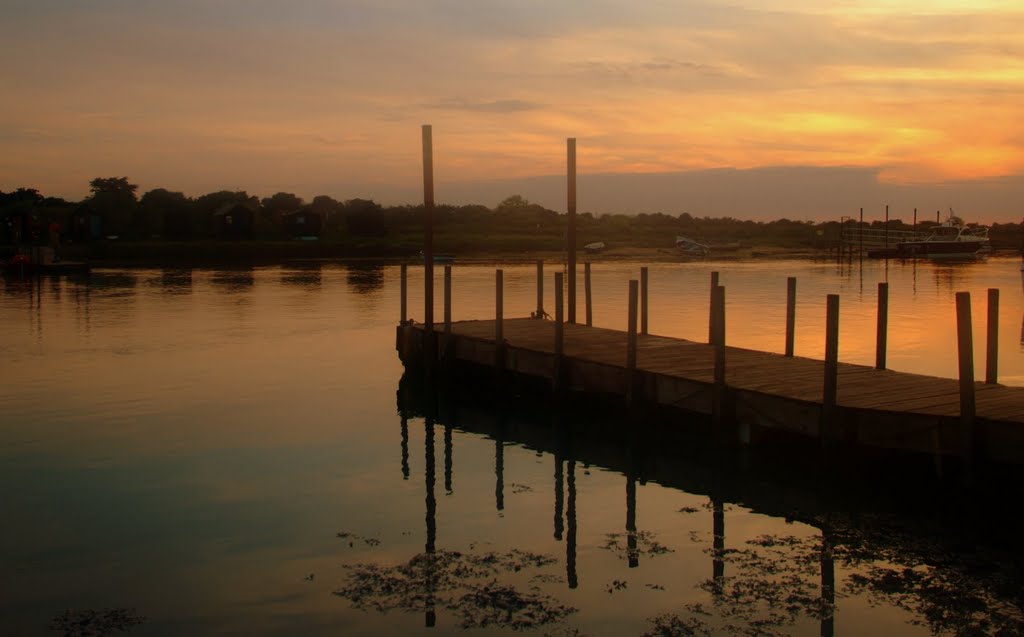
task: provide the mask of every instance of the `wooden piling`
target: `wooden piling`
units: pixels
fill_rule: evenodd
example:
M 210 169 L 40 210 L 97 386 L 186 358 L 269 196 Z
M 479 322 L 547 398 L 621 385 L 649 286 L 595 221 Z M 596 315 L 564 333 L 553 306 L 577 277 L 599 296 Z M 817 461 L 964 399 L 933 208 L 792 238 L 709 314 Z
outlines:
M 503 370 L 504 366 L 504 353 L 505 345 L 503 335 L 503 269 L 496 269 L 496 296 L 495 300 L 496 306 L 495 339 L 495 366 L 499 372 Z
M 424 263 L 424 330 L 429 335 L 433 330 L 433 311 L 434 307 L 433 288 L 433 256 L 434 194 L 432 148 L 432 125 L 422 125 L 423 178 L 424 198 L 424 247 L 423 251 Z
M 824 370 L 822 413 L 819 434 L 822 446 L 831 446 L 835 438 L 835 432 L 837 408 L 838 366 L 839 316 L 839 295 L 831 294 L 827 296 L 825 361 Z
M 864 229 L 863 212 L 863 207 L 861 207 L 859 214 L 859 253 L 862 258 L 864 253 L 863 240 L 864 236 L 863 233 Z
M 640 272 L 640 334 L 644 335 L 648 335 L 648 266 L 642 266 Z
M 988 294 L 987 331 L 986 384 L 997 384 L 998 358 L 998 336 L 999 306 L 999 290 L 995 288 L 989 288 Z
M 400 325 L 406 325 L 408 322 L 408 308 L 407 304 L 408 296 L 408 289 L 407 266 L 406 262 L 400 265 Z
M 567 319 L 569 323 L 576 323 L 576 173 L 576 138 L 567 138 L 567 172 L 568 178 L 567 189 L 568 193 L 567 212 L 567 257 L 568 291 L 567 298 L 568 308 Z
M 886 369 L 887 337 L 888 313 L 888 282 L 878 282 L 878 291 L 877 319 L 876 340 L 876 358 L 875 369 Z
M 591 263 L 586 261 L 584 273 L 585 283 L 585 320 L 588 327 L 593 325 L 592 306 L 591 268 Z
M 974 426 L 976 407 L 975 393 L 971 307 L 970 292 L 957 292 L 955 296 L 956 300 L 957 332 L 959 372 L 961 443 L 965 466 L 965 477 L 970 480 L 973 466 Z
M 709 306 L 709 330 L 708 343 L 714 343 L 714 314 L 713 310 L 715 290 L 718 286 L 719 280 L 719 272 L 713 270 L 710 275 L 710 298 L 711 300 Z
M 725 310 L 725 286 L 715 286 L 712 298 L 712 343 L 714 347 L 714 356 L 712 420 L 717 427 L 725 423 L 726 375 L 726 333 Z M 720 427 L 717 432 L 721 433 Z
M 452 312 L 451 290 L 452 284 L 452 269 L 450 265 L 444 265 L 444 285 L 443 292 L 444 314 L 444 331 L 446 338 L 451 335 Z
M 442 358 L 445 364 L 449 365 L 453 362 L 452 323 L 452 303 L 451 299 L 452 277 L 452 270 L 450 265 L 444 265 L 444 272 L 443 303 L 444 305 L 443 314 L 444 324 L 444 339 L 442 349 Z
M 629 280 L 628 310 L 628 320 L 626 370 L 626 382 L 625 395 L 627 404 L 631 403 L 634 397 L 634 388 L 635 372 L 637 361 L 637 340 L 638 288 L 638 280 Z
M 564 350 L 564 310 L 563 287 L 563 275 L 560 271 L 554 274 L 554 295 L 555 311 L 554 324 L 555 337 L 552 385 L 556 392 L 562 389 L 562 377 Z
M 885 247 L 888 248 L 889 244 L 889 205 L 885 205 L 885 223 L 884 227 Z
M 785 356 L 790 357 L 794 357 L 795 333 L 795 318 L 796 296 L 796 277 L 787 277 L 787 284 L 786 326 Z
M 536 263 L 537 273 L 537 304 L 534 318 L 541 319 L 544 317 L 544 310 L 543 306 L 544 296 L 544 283 L 543 279 L 544 275 L 544 267 L 542 259 L 538 259 Z

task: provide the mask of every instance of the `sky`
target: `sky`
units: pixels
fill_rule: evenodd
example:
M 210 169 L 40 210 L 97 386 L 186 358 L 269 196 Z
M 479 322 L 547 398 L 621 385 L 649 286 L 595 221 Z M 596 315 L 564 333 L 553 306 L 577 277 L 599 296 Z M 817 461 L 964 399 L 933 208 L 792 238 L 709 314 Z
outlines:
M 82 198 L 94 176 L 127 176 L 144 191 L 158 186 L 195 196 L 220 189 L 240 189 L 265 197 L 279 191 L 397 204 L 422 202 L 421 125 L 432 125 L 437 202 L 495 204 L 514 192 L 556 210 L 565 210 L 566 138 L 576 138 L 580 211 L 823 219 L 866 212 L 878 216 L 888 202 L 897 216 L 953 208 L 969 221 L 1020 221 L 1024 206 L 1024 2 L 1014 0 L 290 0 L 0 0 L 5 35 L 0 41 L 0 190 L 33 186 L 48 195 Z

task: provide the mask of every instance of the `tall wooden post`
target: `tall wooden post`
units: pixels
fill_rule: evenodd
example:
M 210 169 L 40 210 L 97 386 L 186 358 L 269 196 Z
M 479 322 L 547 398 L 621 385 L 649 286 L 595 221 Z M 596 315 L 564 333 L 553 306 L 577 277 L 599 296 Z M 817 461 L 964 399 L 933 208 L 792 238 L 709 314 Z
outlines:
M 626 362 L 626 384 L 625 393 L 627 405 L 632 402 L 634 393 L 635 371 L 637 360 L 637 335 L 638 291 L 638 280 L 629 280 L 628 313 L 627 353 Z
M 831 294 L 827 296 L 826 337 L 822 411 L 819 432 L 822 446 L 831 446 L 834 441 L 837 409 L 838 364 L 839 312 L 839 295 Z
M 567 234 L 568 306 L 568 323 L 576 322 L 576 193 L 576 138 L 567 138 L 568 205 Z
M 795 317 L 796 295 L 796 277 L 787 277 L 787 284 L 786 329 L 785 354 L 786 357 L 794 357 L 795 333 Z
M 537 271 L 537 305 L 534 318 L 538 319 L 542 319 L 544 316 L 543 299 L 544 301 L 544 283 L 543 279 L 544 275 L 544 267 L 542 259 L 538 259 L 536 263 Z
M 446 338 L 451 335 L 452 312 L 452 303 L 451 299 L 452 289 L 452 269 L 450 265 L 444 265 L 444 285 L 443 292 L 444 314 L 444 331 Z
M 553 388 L 556 392 L 561 390 L 563 375 L 564 335 L 564 320 L 563 275 L 560 271 L 554 274 L 554 295 L 555 311 L 554 324 L 555 333 L 553 381 Z
M 642 266 L 640 273 L 640 334 L 644 335 L 648 335 L 648 266 Z
M 725 286 L 716 286 L 713 291 L 712 302 L 712 341 L 714 352 L 714 357 L 712 419 L 717 428 L 716 435 L 720 436 L 724 433 L 720 427 L 725 421 L 726 367 L 726 331 L 725 308 Z
M 496 296 L 495 300 L 496 306 L 495 339 L 495 366 L 499 372 L 503 370 L 504 366 L 504 358 L 505 348 L 503 334 L 503 269 L 496 269 Z
M 444 324 L 444 338 L 442 350 L 442 358 L 445 364 L 450 364 L 453 352 L 452 333 L 452 269 L 450 265 L 444 265 L 444 272 L 443 303 L 444 305 L 443 314 Z
M 714 343 L 714 313 L 713 308 L 715 291 L 719 283 L 719 272 L 713 270 L 710 275 L 710 298 L 711 300 L 709 306 L 709 332 L 708 343 Z
M 593 325 L 592 304 L 591 270 L 591 263 L 586 261 L 584 274 L 585 282 L 585 320 L 588 327 Z
M 408 291 L 407 264 L 403 262 L 400 266 L 400 325 L 406 325 L 408 322 L 408 308 L 407 303 Z
M 434 193 L 432 147 L 432 125 L 422 125 L 422 132 L 424 211 L 425 228 L 424 233 L 424 330 L 429 338 L 433 330 L 433 311 L 434 307 L 433 288 L 433 257 Z
M 878 289 L 877 319 L 876 342 L 876 369 L 886 369 L 887 337 L 888 311 L 888 282 L 878 282 Z
M 916 232 L 917 230 L 917 210 L 916 206 L 913 210 L 913 231 Z
M 991 288 L 988 291 L 987 337 L 986 374 L 986 384 L 997 384 L 998 355 L 999 289 Z
M 972 476 L 974 455 L 974 426 L 976 407 L 975 395 L 972 326 L 970 292 L 956 292 L 956 306 L 959 374 L 961 442 L 965 465 L 965 479 L 970 482 Z

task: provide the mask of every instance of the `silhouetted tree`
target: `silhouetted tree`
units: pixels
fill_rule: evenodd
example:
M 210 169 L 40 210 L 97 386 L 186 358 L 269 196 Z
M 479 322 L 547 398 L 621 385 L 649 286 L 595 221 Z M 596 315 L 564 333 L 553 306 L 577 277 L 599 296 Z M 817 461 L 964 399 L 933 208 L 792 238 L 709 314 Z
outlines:
M 381 206 L 372 200 L 353 199 L 345 202 L 344 210 L 346 225 L 350 233 L 357 236 L 387 236 L 387 228 Z
M 147 237 L 157 235 L 179 238 L 189 237 L 192 233 L 192 222 L 191 215 L 193 202 L 182 193 L 169 191 L 163 188 L 158 188 L 149 191 L 142 196 L 137 209 L 136 218 L 136 228 L 139 236 Z
M 126 233 L 130 230 L 137 202 L 136 191 L 138 186 L 129 182 L 127 177 L 110 177 L 108 178 L 95 178 L 90 183 L 91 194 L 87 201 L 89 208 L 103 217 L 104 228 L 107 232 L 120 235 Z

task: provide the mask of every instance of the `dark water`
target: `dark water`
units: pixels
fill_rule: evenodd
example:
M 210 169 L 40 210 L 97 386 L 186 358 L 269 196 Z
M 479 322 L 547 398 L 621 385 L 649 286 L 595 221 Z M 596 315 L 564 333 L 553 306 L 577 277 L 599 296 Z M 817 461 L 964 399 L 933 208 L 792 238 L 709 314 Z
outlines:
M 1009 635 L 1023 632 L 1020 562 L 1011 515 L 1017 494 L 996 492 L 984 501 L 932 480 L 928 467 L 831 470 L 773 453 L 717 453 L 701 440 L 671 435 L 645 418 L 575 405 L 562 409 L 517 398 L 513 391 L 490 394 L 486 386 L 426 387 L 417 374 L 404 375 L 393 349 L 398 309 L 397 266 L 332 265 L 227 270 L 105 270 L 85 280 L 6 281 L 0 289 L 3 369 L 0 399 L 0 482 L 4 494 L 0 532 L 0 634 L 22 635 L 126 629 L 131 634 L 262 634 L 525 633 L 543 635 L 822 635 Z M 694 338 L 706 334 L 707 272 L 718 268 L 728 291 L 730 338 L 738 345 L 780 351 L 786 276 L 800 277 L 797 353 L 821 356 L 825 293 L 842 294 L 841 357 L 852 362 L 873 362 L 874 285 L 887 277 L 891 290 L 890 367 L 951 377 L 955 372 L 952 293 L 971 289 L 979 338 L 987 286 L 1001 288 L 1001 380 L 1024 385 L 1018 318 L 1024 313 L 1017 262 L 995 260 L 961 266 L 868 264 L 864 271 L 808 262 L 665 264 L 652 267 L 652 332 Z M 612 327 L 625 325 L 625 284 L 640 264 L 595 265 L 595 322 Z M 455 317 L 488 316 L 493 307 L 493 265 L 455 265 Z M 526 315 L 535 305 L 532 267 L 507 265 L 505 315 Z M 413 271 L 411 307 L 418 307 L 419 281 Z

